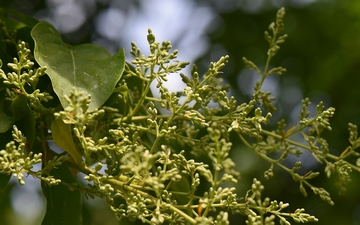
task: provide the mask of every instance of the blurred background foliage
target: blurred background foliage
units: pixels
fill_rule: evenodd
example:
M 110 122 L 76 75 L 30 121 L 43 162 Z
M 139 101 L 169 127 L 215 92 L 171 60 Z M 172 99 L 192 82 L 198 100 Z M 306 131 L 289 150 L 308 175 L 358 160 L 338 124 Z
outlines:
M 277 100 L 278 111 L 273 113 L 274 119 L 285 118 L 289 126 L 294 125 L 298 118 L 301 99 L 308 97 L 315 105 L 322 100 L 327 107 L 331 106 L 336 108 L 336 115 L 331 121 L 333 131 L 325 133 L 333 153 L 340 154 L 348 145 L 348 121 L 360 126 L 360 100 L 360 1 L 356 0 L 177 0 L 170 1 L 162 0 L 137 1 L 113 0 L 9 0 L 0 2 L 0 7 L 8 7 L 51 23 L 61 32 L 65 41 L 72 44 L 92 42 L 106 47 L 112 53 L 123 47 L 129 52 L 130 41 L 135 41 L 143 50 L 147 50 L 146 37 L 147 28 L 151 28 L 159 41 L 170 40 L 175 48 L 179 49 L 179 59 L 196 63 L 201 71 L 205 71 L 209 63 L 226 54 L 230 55 L 230 61 L 223 75 L 225 81 L 231 85 L 230 94 L 235 96 L 239 103 L 248 100 L 251 96 L 253 84 L 260 77 L 245 68 L 241 60 L 244 55 L 261 67 L 265 64 L 267 47 L 267 43 L 264 39 L 264 33 L 270 22 L 274 21 L 276 10 L 281 7 L 286 7 L 285 31 L 289 36 L 272 62 L 272 66 L 283 66 L 288 70 L 282 77 L 270 76 L 263 88 L 272 91 Z M 263 177 L 263 173 L 269 165 L 244 148 L 238 140 L 234 139 L 233 157 L 242 176 L 237 188 L 239 196 L 243 196 L 250 187 L 253 177 L 261 179 L 265 186 L 265 195 L 279 201 L 290 202 L 290 211 L 300 207 L 319 219 L 318 225 L 339 224 L 360 225 L 360 174 L 354 171 L 348 190 L 344 195 L 339 196 L 335 187 L 336 177 L 328 179 L 323 175 L 313 181 L 315 185 L 325 187 L 331 194 L 336 206 L 329 206 L 318 197 L 311 194 L 305 198 L 299 193 L 298 185 L 287 175 L 278 170 L 274 177 L 267 181 Z M 13 183 L 0 196 L 0 224 L 37 224 L 41 221 L 43 206 L 40 193 L 36 187 L 38 181 L 28 181 L 30 187 L 19 187 Z M 84 224 L 118 224 L 103 202 L 83 199 L 87 202 L 85 206 Z M 323 166 L 317 164 L 308 154 L 298 159 L 290 158 L 285 163 L 291 164 L 296 160 L 301 160 L 303 164 L 303 172 L 324 170 Z M 235 215 L 231 217 L 234 224 L 245 224 L 245 218 Z M 178 88 L 177 77 L 169 81 L 169 87 Z M 29 193 L 35 194 L 29 197 Z

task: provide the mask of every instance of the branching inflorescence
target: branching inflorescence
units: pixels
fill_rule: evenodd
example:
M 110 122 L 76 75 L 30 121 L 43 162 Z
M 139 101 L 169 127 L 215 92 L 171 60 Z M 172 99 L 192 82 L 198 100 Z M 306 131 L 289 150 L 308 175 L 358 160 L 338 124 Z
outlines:
M 170 42 L 157 43 L 153 34 L 149 29 L 147 38 L 150 48 L 150 55 L 144 56 L 134 42 L 130 53 L 133 57 L 132 66 L 126 63 L 124 73 L 114 90 L 115 101 L 108 101 L 100 109 L 88 111 L 92 96 L 86 96 L 74 88 L 66 98 L 67 107 L 47 107 L 42 104 L 53 98 L 51 94 L 36 89 L 38 78 L 46 73 L 46 68 L 31 69 L 35 64 L 29 60 L 30 51 L 24 42 L 18 44 L 19 57 L 8 65 L 14 72 L 7 73 L 0 71 L 3 83 L 7 85 L 7 100 L 15 104 L 20 99 L 26 106 L 37 129 L 44 132 L 27 132 L 25 136 L 14 125 L 13 138 L 0 153 L 0 173 L 16 176 L 22 185 L 24 174 L 29 174 L 42 180 L 49 185 L 65 184 L 70 190 L 84 192 L 89 197 L 98 196 L 106 198 L 112 210 L 119 219 L 125 217 L 132 221 L 138 220 L 151 224 L 228 224 L 228 213 L 247 215 L 247 224 L 290 224 L 289 217 L 296 222 L 315 222 L 316 218 L 299 209 L 292 213 L 283 212 L 290 204 L 262 197 L 264 187 L 259 180 L 254 179 L 251 188 L 242 199 L 237 196 L 236 188 L 228 185 L 238 183 L 240 175 L 234 168 L 236 163 L 229 156 L 232 145 L 230 134 L 234 133 L 248 148 L 271 165 L 264 173 L 265 178 L 272 178 L 275 166 L 290 174 L 299 184 L 301 193 L 306 197 L 308 188 L 329 204 L 334 204 L 327 191 L 309 183 L 320 173 L 310 171 L 304 175 L 297 173 L 301 166 L 300 160 L 290 169 L 282 163 L 290 154 L 298 156 L 308 150 L 319 162 L 326 165 L 325 172 L 328 177 L 335 173 L 339 176 L 338 188 L 344 192 L 346 183 L 350 181 L 349 172 L 360 169 L 360 160 L 354 165 L 346 161 L 349 157 L 360 157 L 359 153 L 355 151 L 360 145 L 356 125 L 349 124 L 351 145 L 338 157 L 329 152 L 328 143 L 320 135 L 325 130 L 331 130 L 329 120 L 334 114 L 334 108 L 325 108 L 322 102 L 317 105 L 315 117 L 309 117 L 309 99 L 303 99 L 299 123 L 285 131 L 285 121 L 279 121 L 277 130 L 267 130 L 265 124 L 269 123 L 275 107 L 271 93 L 262 91 L 263 82 L 271 73 L 280 75 L 286 71 L 281 67 L 270 68 L 270 61 L 276 54 L 285 40 L 283 18 L 286 10 L 280 9 L 277 14 L 276 22 L 271 24 L 264 37 L 269 43 L 268 57 L 263 72 L 251 60 L 243 59 L 247 68 L 255 70 L 261 77 L 254 87 L 253 99 L 246 103 L 238 104 L 234 98 L 227 96 L 228 87 L 218 75 L 228 61 L 228 56 L 221 57 L 217 62 L 210 63 L 208 71 L 201 77 L 194 65 L 189 76 L 179 73 L 186 86 L 182 92 L 172 93 L 164 86 L 168 76 L 175 76 L 190 63 L 176 61 L 178 50 L 172 51 Z M 73 171 L 87 174 L 83 179 L 89 183 L 88 187 L 81 187 L 77 184 L 65 182 L 51 175 L 51 170 L 61 164 L 66 165 Z M 48 145 L 48 140 L 52 140 L 66 152 L 59 154 L 55 153 Z M 155 81 L 161 97 L 157 98 L 151 94 L 149 85 Z M 305 142 L 296 142 L 290 137 L 300 132 Z M 33 165 L 42 162 L 44 167 L 38 171 L 32 171 Z M 206 156 L 208 164 L 194 159 Z M 200 185 L 208 188 L 205 192 L 198 194 Z M 209 103 L 216 103 L 219 107 L 210 107 Z M 278 152 L 277 158 L 273 158 L 272 152 Z M 29 140 L 32 133 L 36 136 Z M 165 109 L 167 113 L 161 114 Z

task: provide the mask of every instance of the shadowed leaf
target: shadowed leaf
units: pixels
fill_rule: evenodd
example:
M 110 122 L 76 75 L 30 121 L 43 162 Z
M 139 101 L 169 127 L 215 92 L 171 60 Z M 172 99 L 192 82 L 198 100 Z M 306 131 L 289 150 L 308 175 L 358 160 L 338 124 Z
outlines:
M 0 174 L 0 192 L 3 192 L 5 189 L 10 180 L 11 176 L 11 174 Z
M 53 186 L 47 186 L 42 180 L 41 184 L 43 193 L 46 199 L 46 211 L 45 216 L 42 222 L 42 225 L 82 225 L 82 213 L 81 196 L 79 191 L 71 191 L 66 185 L 60 184 Z M 61 165 L 57 168 L 52 170 L 50 174 L 59 179 L 63 182 L 70 183 L 78 182 L 76 180 L 65 165 Z

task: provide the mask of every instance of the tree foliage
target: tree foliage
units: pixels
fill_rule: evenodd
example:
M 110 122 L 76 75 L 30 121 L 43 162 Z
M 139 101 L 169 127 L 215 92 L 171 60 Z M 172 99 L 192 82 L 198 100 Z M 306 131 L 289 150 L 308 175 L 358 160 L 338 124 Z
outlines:
M 316 217 L 305 212 L 302 207 L 289 212 L 289 203 L 264 197 L 264 186 L 259 178 L 253 178 L 249 189 L 241 198 L 234 185 L 242 181 L 230 153 L 234 140 L 241 141 L 248 151 L 253 152 L 270 166 L 263 174 L 266 179 L 272 178 L 276 167 L 287 173 L 298 183 L 300 192 L 307 197 L 309 190 L 330 205 L 334 204 L 328 191 L 312 182 L 320 174 L 317 170 L 300 173 L 301 160 L 289 166 L 283 162 L 291 155 L 299 156 L 308 151 L 319 163 L 324 164 L 326 177 L 337 176 L 338 180 L 336 184 L 340 192 L 345 192 L 351 170 L 360 171 L 359 154 L 356 150 L 360 145 L 356 125 L 349 124 L 350 144 L 339 156 L 330 153 L 328 143 L 321 133 L 332 130 L 329 120 L 334 114 L 335 108 L 325 108 L 323 101 L 318 103 L 313 117 L 309 111 L 310 99 L 304 98 L 299 114 L 299 121 L 288 129 L 285 120 L 278 120 L 276 130 L 268 126 L 276 109 L 272 93 L 263 90 L 264 81 L 270 76 L 281 75 L 287 70 L 281 67 L 271 67 L 270 61 L 275 57 L 288 36 L 283 34 L 285 9 L 277 11 L 276 19 L 265 33 L 265 39 L 269 45 L 264 69 L 244 56 L 243 61 L 247 68 L 256 71 L 259 77 L 255 85 L 252 97 L 249 101 L 238 103 L 234 97 L 228 95 L 229 86 L 224 83 L 220 75 L 229 58 L 225 56 L 210 64 L 207 71 L 201 76 L 194 64 L 190 74 L 180 73 L 190 63 L 177 61 L 178 50 L 173 50 L 169 41 L 158 42 L 150 29 L 147 36 L 150 54 L 145 56 L 134 42 L 130 53 L 134 60 L 126 64 L 123 49 L 113 56 L 104 49 L 91 44 L 72 46 L 64 44 L 54 27 L 44 22 L 35 22 L 32 18 L 16 13 L 21 18 L 13 19 L 14 12 L 2 8 L 2 37 L 3 41 L 0 99 L 1 130 L 0 160 L 1 190 L 5 189 L 11 176 L 16 177 L 21 185 L 25 185 L 24 176 L 30 175 L 40 180 L 43 193 L 46 200 L 46 212 L 42 224 L 82 224 L 81 194 L 91 198 L 99 197 L 106 199 L 116 218 L 152 224 L 229 224 L 229 214 L 243 214 L 246 218 L 246 224 L 287 224 L 319 221 Z M 179 75 L 186 86 L 182 92 L 170 92 L 165 85 L 168 76 Z M 149 89 L 152 82 L 156 82 L 160 98 L 154 97 Z M 51 140 L 61 149 L 61 153 L 50 144 Z M 33 166 L 41 163 L 41 168 L 37 171 Z M 26 29 L 24 36 L 19 35 L 21 29 Z M 302 140 L 292 138 L 299 134 Z

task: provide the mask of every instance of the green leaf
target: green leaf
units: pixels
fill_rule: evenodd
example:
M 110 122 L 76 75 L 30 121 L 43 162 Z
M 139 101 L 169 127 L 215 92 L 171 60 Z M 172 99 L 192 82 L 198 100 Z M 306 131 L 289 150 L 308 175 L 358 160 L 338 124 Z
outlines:
M 60 184 L 53 186 L 48 186 L 43 180 L 41 183 L 43 193 L 45 197 L 46 201 L 46 211 L 45 216 L 42 222 L 42 225 L 78 225 L 82 224 L 82 207 L 81 196 L 79 191 L 72 191 L 66 186 L 60 183 Z M 77 181 L 66 166 L 63 164 L 56 169 L 53 169 L 50 174 L 56 178 L 62 181 L 70 184 L 77 183 Z
M 32 27 L 26 26 L 27 27 L 23 27 L 17 30 L 16 29 L 16 34 L 17 40 L 19 40 L 23 41 L 28 44 L 28 48 L 32 50 L 33 48 L 34 50 L 34 41 L 31 36 L 30 33 L 32 29 Z
M 77 165 L 81 166 L 82 158 L 74 143 L 71 130 L 70 125 L 66 124 L 61 120 L 54 120 L 51 125 L 52 136 L 54 143 L 68 153 L 74 160 Z
M 12 32 L 19 29 L 27 26 L 31 27 L 35 26 L 38 22 L 39 21 L 32 17 L 15 10 L 8 8 L 0 8 L 0 19 L 6 23 L 7 29 L 10 32 Z
M 12 127 L 14 120 L 11 110 L 9 110 L 8 102 L 5 99 L 5 91 L 1 91 L 0 94 L 0 133 L 3 133 L 7 131 Z
M 113 92 L 115 86 L 120 79 L 124 70 L 125 60 L 124 49 L 121 50 L 113 56 L 105 49 L 99 46 L 92 44 L 86 44 L 75 46 L 70 46 L 62 42 L 61 37 L 55 28 L 47 22 L 40 22 L 31 30 L 31 35 L 35 42 L 35 48 L 34 53 L 36 61 L 43 67 L 47 66 L 47 72 L 52 82 L 54 90 L 59 98 L 64 109 L 68 104 L 64 96 L 69 94 L 74 86 L 78 91 L 83 91 L 85 95 L 91 94 L 92 100 L 89 106 L 89 112 L 102 106 Z
M 1 174 L 0 172 L 0 192 L 3 192 L 5 189 L 10 180 L 11 176 L 11 174 Z
M 186 205 L 189 201 L 189 199 L 184 197 L 183 195 L 175 194 L 180 192 L 185 193 L 190 193 L 191 191 L 191 185 L 187 177 L 186 178 L 183 174 L 181 180 L 172 183 L 170 187 L 170 190 L 175 192 L 174 193 L 173 196 L 177 203 L 181 205 Z M 189 215 L 191 215 L 191 210 L 187 209 L 184 211 Z
M 29 112 L 29 107 L 27 103 L 27 97 L 23 95 L 17 95 L 12 102 L 11 107 L 14 116 L 14 120 L 17 121 L 25 117 Z
M 190 194 L 191 189 L 191 185 L 188 178 L 184 175 L 182 175 L 180 180 L 175 182 L 172 182 L 171 187 L 170 185 L 170 190 L 176 192 L 189 192 Z M 188 199 L 183 197 L 183 195 L 177 195 L 175 192 L 173 195 L 179 204 L 187 204 L 188 200 Z
M 13 206 L 12 205 L 12 195 L 14 192 L 14 187 L 16 184 L 16 182 L 12 182 L 8 184 L 6 189 L 2 192 L 0 192 L 0 211 L 1 225 L 6 225 L 19 224 L 16 222 L 20 222 L 22 220 L 17 219 L 15 215 L 16 215 L 14 211 L 15 210 Z M 1 181 L 0 183 L 1 185 Z
M 35 139 L 35 120 L 32 112 L 30 107 L 28 103 L 28 100 L 26 96 L 21 94 L 16 97 L 13 101 L 11 105 L 12 110 L 14 115 L 14 120 L 17 121 L 21 120 L 18 126 L 19 129 L 24 132 L 25 135 L 29 144 L 32 145 Z
M 12 130 L 13 129 L 9 129 L 9 130 L 3 133 L 0 133 L 0 150 L 4 150 L 6 148 L 6 144 L 7 144 L 12 141 L 13 141 Z

